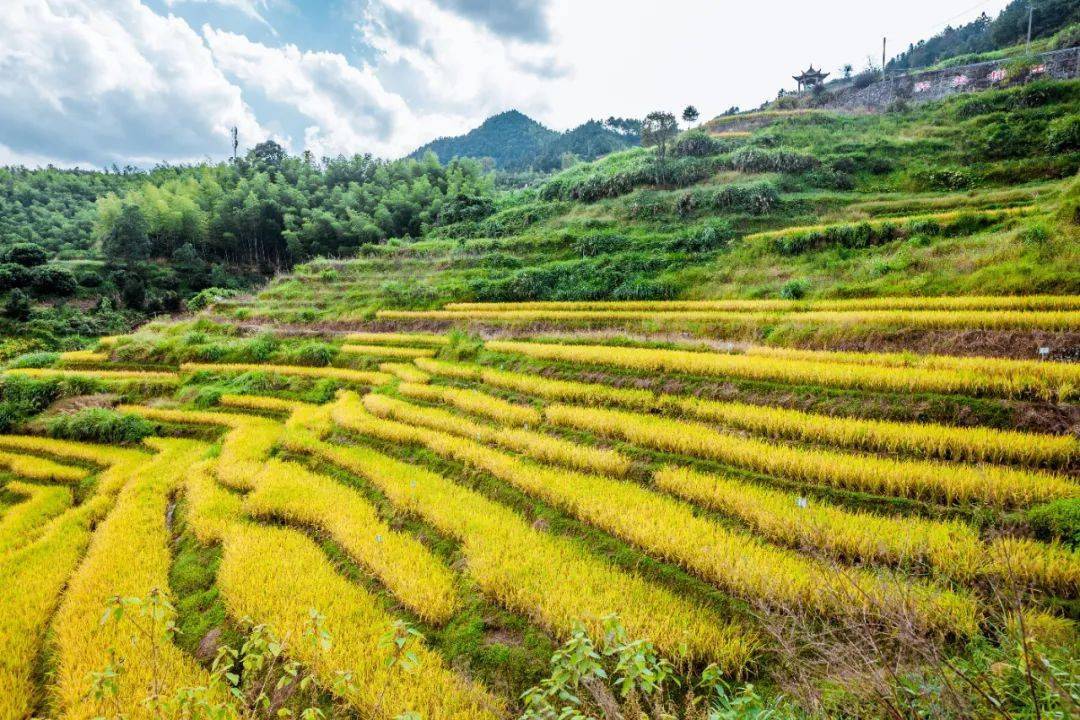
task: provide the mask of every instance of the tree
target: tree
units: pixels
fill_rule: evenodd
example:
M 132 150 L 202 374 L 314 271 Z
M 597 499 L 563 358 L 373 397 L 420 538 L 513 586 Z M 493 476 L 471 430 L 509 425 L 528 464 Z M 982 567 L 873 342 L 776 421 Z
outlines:
M 641 142 L 644 147 L 656 147 L 656 161 L 655 165 L 656 183 L 661 184 L 663 177 L 663 168 L 666 160 L 667 144 L 678 134 L 678 126 L 675 116 L 671 113 L 660 111 L 654 111 L 646 116 L 642 123 L 641 134 Z
M 32 284 L 33 292 L 40 297 L 67 297 L 75 294 L 78 287 L 78 282 L 73 272 L 66 268 L 52 265 L 46 265 L 34 269 L 32 276 Z
M 148 232 L 149 225 L 140 208 L 133 204 L 125 204 L 121 209 L 112 227 L 108 230 L 103 239 L 102 249 L 107 259 L 120 262 L 126 265 L 146 259 L 149 255 L 150 247 Z
M 852 64 L 848 63 L 842 66 L 843 78 L 848 81 L 851 77 L 853 70 Z
M 48 256 L 44 248 L 34 243 L 17 243 L 8 247 L 3 253 L 3 261 L 27 267 L 33 267 L 45 264 L 47 262 Z
M 682 117 L 683 121 L 689 124 L 693 124 L 699 117 L 699 111 L 693 105 L 689 105 L 683 110 Z
M 18 321 L 25 321 L 29 319 L 31 311 L 31 307 L 29 297 L 23 290 L 15 289 L 9 295 L 4 305 L 3 312 L 4 316 L 10 319 Z

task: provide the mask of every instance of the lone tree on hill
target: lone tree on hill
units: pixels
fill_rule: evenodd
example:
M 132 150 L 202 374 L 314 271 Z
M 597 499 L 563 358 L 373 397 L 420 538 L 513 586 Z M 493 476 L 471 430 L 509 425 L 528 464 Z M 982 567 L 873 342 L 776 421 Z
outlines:
M 699 112 L 693 105 L 689 105 L 683 110 L 682 118 L 687 124 L 692 124 L 699 118 Z
M 678 134 L 678 125 L 675 116 L 671 113 L 660 111 L 654 111 L 646 116 L 641 126 L 641 142 L 644 147 L 656 147 L 656 161 L 655 165 L 656 183 L 661 184 L 663 177 L 663 167 L 666 160 L 666 151 L 668 142 Z

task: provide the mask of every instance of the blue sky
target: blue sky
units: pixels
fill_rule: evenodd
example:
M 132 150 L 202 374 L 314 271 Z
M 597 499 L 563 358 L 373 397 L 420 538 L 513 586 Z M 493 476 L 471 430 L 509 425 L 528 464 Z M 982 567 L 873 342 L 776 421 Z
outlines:
M 789 76 L 810 63 L 835 71 L 846 62 L 862 68 L 870 57 L 880 57 L 882 36 L 887 34 L 892 51 L 984 12 L 996 14 L 1007 0 L 908 0 L 904 3 L 827 0 L 811 3 L 709 0 L 348 0 L 3 0 L 0 6 L 0 163 L 100 166 L 223 159 L 229 152 L 229 128 L 237 126 L 243 147 L 273 137 L 296 154 L 308 148 L 317 156 L 366 152 L 394 158 L 435 137 L 464 132 L 495 112 L 516 108 L 559 130 L 593 117 L 635 116 L 694 103 L 706 119 L 733 105 L 752 108 L 793 83 Z

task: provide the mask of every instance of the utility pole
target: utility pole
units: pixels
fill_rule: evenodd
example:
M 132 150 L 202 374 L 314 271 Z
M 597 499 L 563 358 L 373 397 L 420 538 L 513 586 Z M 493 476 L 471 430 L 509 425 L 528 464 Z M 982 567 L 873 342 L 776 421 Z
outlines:
M 885 79 L 886 75 L 886 44 L 887 38 L 883 36 L 882 65 L 882 79 Z
M 233 160 L 235 161 L 237 156 L 238 142 L 238 129 L 235 125 L 231 130 L 232 143 L 233 153 Z
M 1032 30 L 1033 10 L 1034 6 L 1034 2 L 1029 2 L 1029 12 L 1027 32 L 1026 47 L 1026 52 L 1029 53 L 1030 49 Z

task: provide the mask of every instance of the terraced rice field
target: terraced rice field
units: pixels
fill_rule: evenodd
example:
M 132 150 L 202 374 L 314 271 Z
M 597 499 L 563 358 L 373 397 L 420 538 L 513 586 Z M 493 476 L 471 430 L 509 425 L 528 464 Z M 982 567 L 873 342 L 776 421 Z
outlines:
M 240 718 L 213 658 L 227 640 L 268 634 L 305 689 L 279 692 L 279 708 L 311 705 L 364 718 L 506 718 L 522 714 L 520 694 L 544 675 L 546 655 L 579 630 L 602 644 L 614 613 L 629 638 L 650 642 L 687 682 L 710 667 L 724 677 L 771 686 L 786 651 L 772 630 L 783 617 L 826 637 L 830 628 L 864 627 L 868 637 L 918 639 L 954 655 L 979 642 L 996 644 L 1019 617 L 1027 648 L 1076 647 L 1080 573 L 1076 539 L 1037 522 L 1047 508 L 1080 504 L 1080 444 L 1075 433 L 1011 421 L 1012 414 L 1077 418 L 1078 366 L 1064 362 L 816 351 L 763 347 L 724 352 L 531 338 L 483 341 L 435 334 L 368 332 L 322 338 L 335 351 L 330 366 L 285 364 L 269 354 L 264 362 L 178 362 L 108 369 L 131 339 L 109 337 L 96 351 L 66 355 L 54 367 L 7 372 L 41 380 L 71 374 L 113 383 L 140 382 L 142 396 L 115 409 L 153 423 L 151 436 L 121 446 L 48 438 L 35 423 L 0 440 L 0 717 L 186 717 L 181 700 Z M 805 302 L 781 309 L 775 301 L 451 306 L 437 317 L 542 317 L 559 322 L 606 314 L 765 313 L 840 314 L 897 313 L 898 323 L 965 322 L 1074 328 L 1080 303 L 1077 297 Z M 795 404 L 798 394 L 822 397 L 830 409 Z M 909 413 L 883 417 L 878 408 L 922 403 Z

